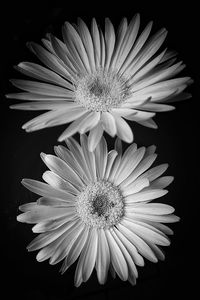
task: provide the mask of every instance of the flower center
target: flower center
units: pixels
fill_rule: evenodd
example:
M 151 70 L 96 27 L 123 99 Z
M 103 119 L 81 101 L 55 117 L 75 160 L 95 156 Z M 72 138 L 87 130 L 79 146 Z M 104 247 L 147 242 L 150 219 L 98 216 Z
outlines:
M 121 77 L 115 73 L 106 71 L 100 69 L 93 73 L 85 76 L 77 80 L 77 85 L 75 89 L 75 102 L 79 103 L 82 106 L 91 111 L 108 111 L 112 108 L 115 108 L 120 106 L 122 102 L 126 99 L 129 93 L 129 89 L 124 78 Z
M 76 209 L 77 213 L 82 220 L 87 226 L 101 228 L 108 228 L 115 225 L 120 221 L 124 214 L 124 201 L 121 193 L 118 187 L 115 186 L 111 183 L 107 181 L 98 181 L 94 183 L 89 184 L 77 198 L 76 205 Z

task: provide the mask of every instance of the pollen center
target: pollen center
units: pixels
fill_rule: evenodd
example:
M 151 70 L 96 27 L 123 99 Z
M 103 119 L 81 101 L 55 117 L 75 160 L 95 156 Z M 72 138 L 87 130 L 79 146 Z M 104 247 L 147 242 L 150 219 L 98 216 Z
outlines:
M 103 70 L 98 70 L 98 71 L 80 78 L 77 80 L 77 84 L 75 88 L 75 102 L 79 103 L 82 106 L 91 111 L 108 111 L 112 108 L 115 108 L 120 106 L 122 102 L 126 99 L 129 93 L 129 89 L 124 78 L 123 78 L 114 72 L 107 71 Z
M 78 215 L 87 226 L 101 228 L 109 228 L 115 225 L 120 221 L 124 214 L 124 201 L 121 193 L 118 187 L 115 186 L 111 183 L 107 181 L 99 181 L 94 183 L 89 184 L 81 194 L 77 197 L 76 204 L 76 210 Z

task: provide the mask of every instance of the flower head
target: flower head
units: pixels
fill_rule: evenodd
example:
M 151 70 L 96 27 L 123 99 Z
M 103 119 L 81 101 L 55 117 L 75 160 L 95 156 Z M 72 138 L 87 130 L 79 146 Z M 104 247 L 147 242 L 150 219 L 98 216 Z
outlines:
M 88 139 L 86 135 L 81 135 L 81 145 L 72 138 L 67 139 L 67 148 L 63 146 L 54 147 L 57 156 L 41 154 L 42 159 L 50 170 L 42 174 L 45 183 L 26 178 L 22 182 L 24 186 L 41 197 L 35 202 L 24 204 L 18 208 L 23 212 L 17 217 L 17 221 L 34 224 L 33 232 L 40 233 L 28 246 L 28 251 L 40 250 L 36 257 L 39 262 L 49 259 L 49 264 L 55 264 L 63 260 L 61 270 L 62 274 L 78 259 L 75 275 L 75 285 L 78 286 L 88 280 L 95 267 L 100 285 L 105 283 L 109 268 L 115 276 L 115 272 L 123 280 L 128 280 L 135 285 L 138 274 L 136 266 L 144 266 L 144 258 L 154 262 L 165 259 L 160 246 L 168 246 L 170 242 L 167 236 L 173 233 L 171 229 L 163 223 L 177 222 L 179 218 L 173 214 L 174 210 L 172 206 L 151 201 L 167 194 L 166 188 L 174 178 L 170 176 L 161 176 L 167 168 L 167 164 L 151 167 L 156 158 L 155 146 L 137 148 L 137 144 L 132 144 L 122 155 L 120 139 L 116 140 L 115 149 L 108 152 L 106 141 L 103 136 L 94 151 L 89 152 L 88 145 Z
M 84 133 L 90 130 L 89 146 L 90 152 L 96 147 L 102 135 L 104 130 L 112 136 L 116 135 L 126 142 L 131 143 L 133 139 L 133 133 L 126 120 L 134 121 L 142 125 L 153 128 L 158 128 L 152 118 L 156 112 L 173 110 L 174 106 L 168 105 L 169 102 L 188 98 L 190 94 L 182 92 L 191 81 L 189 77 L 172 78 L 184 68 L 182 62 L 175 63 L 175 54 L 165 49 L 159 55 L 157 52 L 163 43 L 167 34 L 166 29 L 162 29 L 149 38 L 152 23 L 151 21 L 139 35 L 140 17 L 137 13 L 128 25 L 126 17 L 122 20 L 116 33 L 108 17 L 105 21 L 105 30 L 104 35 L 93 18 L 91 25 L 91 32 L 80 18 L 77 26 L 66 22 L 63 27 L 63 42 L 49 33 L 43 41 L 44 47 L 34 43 L 28 43 L 29 47 L 45 66 L 27 62 L 20 63 L 16 68 L 21 72 L 38 81 L 16 79 L 11 81 L 13 85 L 25 91 L 21 93 L 8 94 L 6 97 L 30 101 L 20 104 L 12 105 L 10 108 L 28 110 L 47 110 L 49 111 L 24 124 L 22 128 L 28 132 L 72 122 L 59 138 L 60 142 L 77 132 Z

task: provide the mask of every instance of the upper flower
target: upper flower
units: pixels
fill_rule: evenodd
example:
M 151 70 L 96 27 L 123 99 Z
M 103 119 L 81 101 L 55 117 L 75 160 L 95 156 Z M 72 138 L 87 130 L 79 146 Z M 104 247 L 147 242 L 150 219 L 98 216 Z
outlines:
M 63 27 L 63 42 L 50 34 L 43 40 L 44 48 L 34 42 L 27 45 L 46 67 L 31 62 L 22 62 L 16 68 L 23 73 L 38 80 L 34 81 L 16 79 L 11 81 L 13 85 L 25 91 L 21 93 L 7 94 L 8 98 L 32 101 L 21 104 L 12 105 L 11 108 L 29 110 L 50 110 L 45 113 L 24 124 L 23 128 L 28 132 L 62 124 L 72 122 L 59 138 L 59 142 L 63 140 L 77 132 L 83 133 L 89 131 L 89 150 L 93 150 L 99 142 L 104 130 L 112 136 L 116 136 L 131 144 L 133 137 L 132 130 L 124 119 L 134 121 L 149 127 L 156 128 L 157 126 L 152 119 L 156 112 L 172 110 L 173 106 L 161 103 L 188 98 L 190 94 L 182 93 L 191 80 L 187 77 L 171 79 L 185 67 L 181 62 L 175 63 L 175 54 L 165 49 L 161 53 L 156 54 L 166 38 L 167 31 L 162 29 L 149 38 L 152 24 L 151 21 L 139 35 L 140 18 L 137 13 L 128 25 L 126 17 L 122 20 L 116 33 L 109 19 L 105 19 L 105 33 L 98 27 L 95 19 L 92 20 L 91 32 L 80 18 L 77 25 L 72 25 L 66 22 Z
M 56 156 L 42 153 L 41 157 L 50 170 L 43 173 L 43 178 L 46 183 L 28 179 L 22 181 L 24 186 L 41 197 L 35 202 L 23 204 L 19 208 L 23 213 L 17 217 L 18 221 L 33 224 L 33 232 L 40 233 L 31 243 L 28 247 L 28 251 L 40 250 L 36 257 L 39 262 L 49 259 L 50 265 L 63 261 L 61 272 L 64 272 L 78 259 L 75 275 L 75 285 L 78 286 L 89 279 L 93 269 L 96 269 L 98 279 L 101 284 L 105 283 L 109 268 L 113 274 L 117 273 L 122 280 L 128 280 L 135 285 L 138 274 L 136 265 L 143 266 L 144 262 L 143 257 L 153 262 L 164 259 L 164 255 L 159 246 L 168 246 L 170 242 L 167 236 L 173 233 L 171 229 L 163 223 L 171 223 L 180 220 L 177 216 L 173 214 L 174 210 L 172 206 L 151 201 L 167 194 L 166 188 L 174 179 L 170 176 L 161 176 L 166 170 L 169 165 L 165 164 L 152 167 L 156 157 L 154 146 L 137 148 L 137 144 L 133 144 L 122 154 L 120 139 L 118 138 L 114 149 L 108 152 L 106 141 L 102 138 L 93 152 L 89 152 L 86 134 L 80 137 L 81 145 L 72 138 L 67 139 L 68 148 L 61 146 L 55 147 Z

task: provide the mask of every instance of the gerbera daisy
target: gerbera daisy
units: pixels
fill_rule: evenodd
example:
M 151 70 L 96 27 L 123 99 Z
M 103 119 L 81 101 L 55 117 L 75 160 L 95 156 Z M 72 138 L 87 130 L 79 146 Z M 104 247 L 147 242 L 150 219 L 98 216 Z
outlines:
M 180 219 L 173 214 L 174 208 L 169 205 L 158 203 L 149 203 L 155 199 L 167 194 L 166 188 L 174 178 L 170 176 L 160 177 L 167 168 L 167 163 L 149 169 L 156 159 L 155 146 L 137 148 L 137 144 L 132 144 L 122 155 L 121 148 L 121 143 L 118 138 L 114 150 L 108 151 L 106 142 L 103 137 L 93 152 L 89 152 L 88 145 L 88 139 L 86 135 L 80 135 L 81 145 L 72 138 L 67 139 L 67 148 L 63 146 L 55 147 L 56 156 L 42 153 L 41 157 L 50 170 L 43 174 L 44 183 L 30 179 L 23 179 L 22 184 L 31 191 L 41 196 L 36 202 L 24 204 L 18 207 L 23 213 L 16 217 L 18 221 L 32 224 L 36 224 L 32 230 L 40 235 L 33 240 L 28 247 L 29 251 L 40 250 L 36 257 L 39 262 L 49 259 L 49 263 L 53 265 L 63 260 L 61 270 L 62 274 L 78 259 L 75 275 L 75 285 L 78 286 L 88 280 L 95 267 L 100 285 L 105 283 L 109 268 L 113 275 L 117 274 L 123 281 L 128 280 L 134 285 L 138 276 L 136 265 L 143 266 L 145 258 L 153 262 L 164 259 L 164 255 L 159 246 L 168 246 L 170 242 L 167 236 L 173 233 L 171 229 L 162 223 L 176 222 Z
M 166 29 L 162 29 L 149 38 L 152 23 L 151 21 L 139 35 L 140 17 L 137 13 L 128 25 L 126 17 L 122 20 L 116 33 L 112 24 L 108 18 L 105 19 L 105 30 L 104 35 L 93 18 L 90 31 L 84 22 L 80 18 L 77 25 L 66 22 L 63 27 L 63 42 L 49 33 L 43 41 L 44 47 L 32 42 L 27 45 L 46 67 L 31 62 L 21 62 L 16 68 L 24 74 L 34 78 L 39 81 L 15 79 L 11 81 L 13 85 L 26 92 L 9 94 L 6 97 L 30 101 L 22 104 L 12 105 L 10 108 L 26 110 L 45 110 L 49 111 L 24 124 L 22 128 L 28 132 L 72 122 L 58 139 L 62 141 L 77 132 L 84 133 L 90 130 L 89 148 L 91 152 L 98 143 L 104 130 L 112 136 L 116 135 L 126 142 L 130 143 L 134 140 L 132 130 L 124 119 L 136 122 L 148 127 L 158 128 L 152 118 L 156 112 L 172 110 L 174 107 L 165 103 L 182 99 L 189 98 L 190 94 L 182 92 L 191 81 L 189 77 L 184 77 L 171 79 L 185 67 L 181 61 L 175 64 L 175 53 L 165 50 L 158 54 L 157 52 L 163 43 L 167 34 Z

